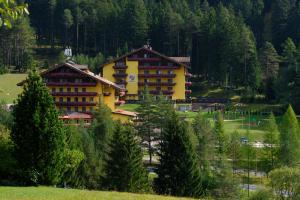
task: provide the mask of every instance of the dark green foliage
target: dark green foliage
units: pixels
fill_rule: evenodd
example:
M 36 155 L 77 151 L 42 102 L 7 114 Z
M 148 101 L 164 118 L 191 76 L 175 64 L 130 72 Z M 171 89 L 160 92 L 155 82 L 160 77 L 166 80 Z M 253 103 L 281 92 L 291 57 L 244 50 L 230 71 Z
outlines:
M 271 191 L 267 190 L 260 190 L 256 192 L 251 195 L 248 199 L 249 200 L 270 200 L 274 199 L 274 197 Z
M 287 166 L 295 166 L 299 165 L 300 161 L 300 151 L 299 147 L 300 143 L 300 133 L 299 124 L 295 114 L 292 107 L 290 105 L 282 118 L 282 120 L 280 124 L 280 160 L 282 165 Z
M 142 160 L 143 155 L 135 136 L 134 129 L 129 126 L 124 126 L 117 122 L 114 132 L 114 134 L 110 144 L 110 150 L 108 154 L 108 158 L 105 169 L 105 179 L 104 184 L 107 189 L 112 190 L 127 192 L 144 192 L 149 190 L 148 179 L 146 170 L 143 165 Z
M 11 179 L 14 177 L 15 173 L 16 164 L 13 155 L 14 146 L 12 141 L 11 139 L 10 132 L 6 127 L 1 124 L 0 125 L 0 153 L 1 151 L 0 158 L 0 183 L 2 179 L 3 180 Z
M 217 141 L 217 149 L 218 149 L 217 153 L 221 155 L 225 154 L 227 145 L 227 141 L 228 142 L 225 134 L 224 123 L 223 117 L 221 112 L 218 112 L 216 118 L 214 129 L 214 131 L 215 137 Z
M 155 190 L 160 194 L 166 194 L 178 196 L 200 197 L 204 192 L 202 188 L 201 183 L 200 169 L 197 162 L 197 158 L 192 144 L 189 137 L 187 125 L 179 119 L 179 118 L 175 113 L 171 113 L 165 121 L 165 126 L 163 130 L 162 139 L 160 146 L 160 150 L 159 154 L 160 158 L 160 163 L 157 170 L 158 177 L 155 181 Z
M 99 180 L 101 176 L 103 176 L 104 165 L 106 157 L 106 152 L 109 151 L 109 142 L 112 138 L 114 125 L 113 122 L 111 115 L 111 110 L 103 103 L 101 99 L 98 108 L 93 114 L 94 119 L 91 127 L 90 128 L 91 136 L 93 137 L 94 143 L 94 148 L 95 150 L 94 155 L 97 161 L 96 166 L 96 171 L 98 173 L 93 175 L 99 178 Z M 101 183 L 98 184 L 101 185 Z
M 54 104 L 53 99 L 41 78 L 36 72 L 31 72 L 23 87 L 23 93 L 20 95 L 14 108 L 13 114 L 12 139 L 15 145 L 15 156 L 17 161 L 17 165 L 23 177 L 22 181 L 28 184 L 39 184 L 52 185 L 57 184 L 60 180 L 65 167 L 64 164 L 66 140 L 65 133 L 61 122 L 58 118 L 58 114 Z

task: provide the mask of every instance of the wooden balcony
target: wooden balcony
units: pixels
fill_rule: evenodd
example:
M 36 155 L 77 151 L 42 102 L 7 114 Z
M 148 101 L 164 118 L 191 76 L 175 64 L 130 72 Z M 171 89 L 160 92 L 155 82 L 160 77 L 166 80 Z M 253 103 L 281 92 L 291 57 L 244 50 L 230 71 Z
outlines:
M 59 106 L 95 106 L 98 105 L 94 102 L 56 102 L 56 105 Z
M 159 61 L 163 60 L 159 57 L 149 57 L 151 58 L 147 57 L 149 58 L 140 57 L 134 58 L 136 57 L 130 57 L 129 56 L 128 61 L 145 61 L 152 62 Z
M 186 82 L 185 85 L 188 86 L 192 86 L 192 82 Z
M 139 74 L 138 76 L 142 78 L 175 78 L 176 76 L 176 74 Z
M 192 90 L 186 90 L 185 93 L 187 94 L 191 94 L 192 92 Z
M 98 84 L 96 82 L 92 83 L 91 82 L 89 83 L 85 82 L 81 83 L 69 82 L 47 82 L 46 85 L 49 86 L 75 86 L 73 87 L 78 86 L 93 87 L 94 87 Z
M 139 66 L 138 69 L 143 70 L 168 70 L 177 69 L 180 67 L 178 66 Z
M 79 73 L 68 72 L 70 73 L 64 72 L 57 72 L 55 73 L 49 73 L 42 76 L 45 77 L 60 77 L 58 78 L 65 77 L 83 77 L 87 76 Z
M 184 75 L 188 78 L 191 78 L 192 76 L 192 74 L 191 73 L 187 73 Z
M 124 65 L 116 65 L 112 67 L 115 69 L 122 69 L 120 70 L 124 69 L 124 70 L 128 68 L 128 66 Z
M 170 95 L 174 94 L 174 91 L 172 90 L 150 90 L 149 93 L 155 95 L 163 94 L 164 95 Z M 143 91 L 139 91 L 139 92 L 141 95 Z
M 124 73 L 116 73 L 112 75 L 115 77 L 121 77 L 119 78 L 127 77 L 128 74 Z
M 88 96 L 93 97 L 91 96 L 96 96 L 99 94 L 96 92 L 52 92 L 52 94 L 51 92 L 52 96 L 67 96 L 71 97 L 76 96 Z
M 153 86 L 175 86 L 176 84 L 177 83 L 162 82 L 158 83 L 160 82 L 149 82 L 147 83 L 143 82 L 139 82 L 138 85 L 141 86 L 146 86 L 144 85 Z

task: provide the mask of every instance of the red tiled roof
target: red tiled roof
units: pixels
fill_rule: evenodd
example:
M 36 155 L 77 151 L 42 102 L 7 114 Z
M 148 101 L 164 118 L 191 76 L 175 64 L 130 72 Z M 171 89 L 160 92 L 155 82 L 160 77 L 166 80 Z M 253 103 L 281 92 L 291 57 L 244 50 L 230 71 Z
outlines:
M 123 115 L 124 115 L 132 117 L 136 117 L 137 115 L 137 113 L 135 112 L 127 111 L 119 109 L 116 110 L 112 113 Z
M 71 112 L 73 113 L 69 113 L 65 115 L 59 116 L 60 119 L 67 119 L 72 120 L 77 119 L 75 120 L 82 119 L 92 119 L 92 116 L 90 114 L 75 112 Z
M 136 53 L 142 50 L 144 50 L 157 55 L 169 61 L 177 64 L 182 65 L 185 67 L 189 67 L 186 64 L 179 62 L 175 60 L 170 57 L 164 55 L 158 52 L 148 48 L 144 46 L 140 48 L 133 51 L 122 56 L 108 62 L 100 66 L 100 68 L 104 67 L 105 65 L 110 64 L 124 58 Z
M 123 90 L 123 88 L 122 88 L 116 84 L 104 78 L 89 71 L 84 71 L 80 69 L 83 67 L 77 67 L 82 65 L 79 65 L 67 62 L 66 63 L 59 65 L 56 66 L 52 68 L 41 73 L 41 77 L 42 76 L 52 71 L 61 67 L 67 67 L 71 68 L 76 71 L 80 73 L 88 76 L 95 80 L 113 87 L 116 89 L 121 90 Z M 21 82 L 16 85 L 21 86 L 27 81 L 25 80 Z

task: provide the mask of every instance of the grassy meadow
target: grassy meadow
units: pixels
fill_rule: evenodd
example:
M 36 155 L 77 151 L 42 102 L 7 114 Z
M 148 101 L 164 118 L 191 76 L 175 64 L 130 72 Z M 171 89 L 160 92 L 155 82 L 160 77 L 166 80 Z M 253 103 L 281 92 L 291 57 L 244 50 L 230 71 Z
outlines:
M 135 194 L 127 193 L 114 192 L 94 191 L 81 190 L 67 189 L 63 189 L 47 187 L 0 187 L 0 199 L 3 200 L 188 200 L 188 198 L 181 198 L 169 197 L 154 195 Z
M 2 74 L 4 75 L 0 75 L 0 101 L 4 101 L 7 103 L 13 103 L 17 98 L 18 94 L 20 94 L 22 90 L 22 87 L 17 86 L 16 84 L 20 82 L 25 79 L 26 79 L 27 75 L 28 74 Z

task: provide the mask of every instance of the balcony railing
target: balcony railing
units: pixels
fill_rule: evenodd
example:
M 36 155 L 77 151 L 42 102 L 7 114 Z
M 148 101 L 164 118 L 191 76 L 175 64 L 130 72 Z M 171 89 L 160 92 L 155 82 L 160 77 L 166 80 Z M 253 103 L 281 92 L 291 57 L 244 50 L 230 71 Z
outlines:
M 116 65 L 112 67 L 115 69 L 127 69 L 129 67 L 125 65 Z
M 59 106 L 95 106 L 98 105 L 94 102 L 56 102 L 56 105 Z
M 124 73 L 116 73 L 112 75 L 115 77 L 127 77 L 128 74 Z
M 176 74 L 140 74 L 137 76 L 144 78 L 142 77 L 149 78 L 175 78 L 176 76 Z
M 163 94 L 164 95 L 171 95 L 175 92 L 172 90 L 150 90 L 149 93 L 155 95 Z M 139 91 L 139 92 L 141 95 L 143 91 Z
M 185 93 L 187 94 L 191 94 L 192 92 L 192 90 L 186 90 Z
M 99 94 L 96 92 L 52 92 L 51 94 L 54 96 L 96 96 Z
M 75 73 L 69 72 L 70 73 L 66 72 L 57 72 L 55 73 L 49 73 L 42 76 L 45 77 L 85 77 L 85 75 L 79 73 Z
M 186 73 L 185 76 L 189 78 L 193 77 L 192 76 L 192 74 L 190 73 Z
M 186 82 L 185 85 L 188 86 L 192 86 L 192 82 Z
M 139 82 L 138 85 L 141 86 L 146 86 L 144 85 L 153 86 L 175 86 L 176 84 L 177 83 L 162 82 L 158 83 L 160 82 L 147 82 L 149 83 L 143 82 Z
M 97 83 L 96 82 L 92 83 L 83 82 L 83 83 L 67 82 L 47 82 L 46 85 L 49 86 L 81 86 L 92 87 L 97 85 Z
M 149 58 L 140 57 L 134 58 L 136 57 L 132 57 L 128 58 L 128 61 L 161 61 L 161 58 L 157 57 Z
M 149 70 L 154 69 L 158 69 L 165 70 L 163 69 L 167 70 L 172 69 L 177 69 L 180 67 L 178 66 L 139 66 L 138 68 L 142 70 L 146 70 L 144 69 Z

